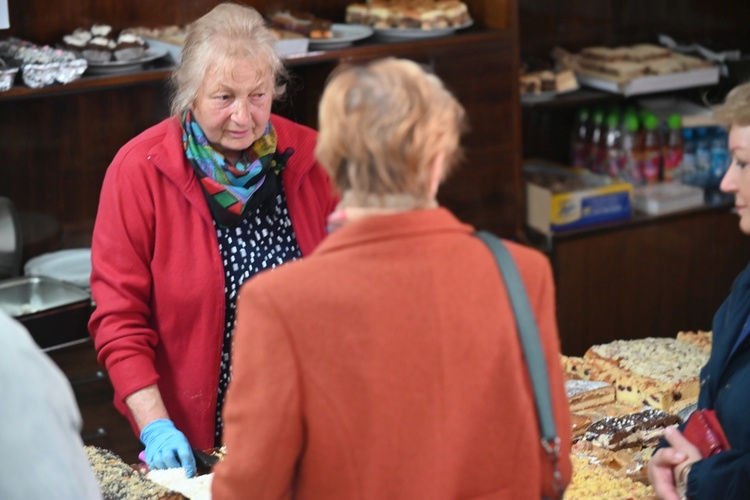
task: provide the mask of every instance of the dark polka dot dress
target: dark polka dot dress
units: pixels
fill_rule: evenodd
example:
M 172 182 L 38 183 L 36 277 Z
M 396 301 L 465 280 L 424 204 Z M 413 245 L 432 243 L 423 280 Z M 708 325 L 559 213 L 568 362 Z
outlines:
M 231 378 L 231 361 L 230 357 L 231 341 L 234 329 L 237 295 L 242 284 L 257 273 L 280 265 L 285 262 L 300 259 L 301 253 L 292 226 L 283 190 L 273 199 L 269 200 L 248 215 L 238 224 L 228 228 L 216 227 L 220 251 L 224 266 L 226 309 L 217 403 L 215 445 L 220 447 L 223 428 L 221 414 L 228 384 Z M 275 202 L 275 206 L 269 210 L 264 204 Z

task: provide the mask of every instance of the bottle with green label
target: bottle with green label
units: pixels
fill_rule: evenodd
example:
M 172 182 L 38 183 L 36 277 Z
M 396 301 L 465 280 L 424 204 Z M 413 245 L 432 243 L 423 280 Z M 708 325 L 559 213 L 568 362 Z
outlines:
M 666 182 L 681 180 L 681 168 L 683 160 L 683 150 L 682 120 L 680 115 L 673 114 L 668 117 L 667 123 L 668 129 L 663 151 L 663 180 Z
M 644 182 L 650 184 L 659 182 L 661 175 L 661 166 L 662 154 L 661 139 L 658 128 L 659 120 L 652 112 L 646 112 L 643 116 L 644 135 L 643 142 L 643 148 L 641 164 L 641 171 Z
M 626 112 L 623 119 L 622 126 L 622 134 L 621 138 L 622 146 L 623 164 L 620 178 L 635 185 L 639 185 L 643 183 L 641 171 L 642 138 L 638 116 L 635 112 Z

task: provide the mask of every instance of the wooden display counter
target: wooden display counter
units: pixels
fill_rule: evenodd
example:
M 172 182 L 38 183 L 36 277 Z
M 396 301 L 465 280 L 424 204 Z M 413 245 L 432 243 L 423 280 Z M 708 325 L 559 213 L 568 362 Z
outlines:
M 636 216 L 632 220 L 607 226 L 556 234 L 550 238 L 532 233 L 529 238 L 548 254 L 553 266 L 556 284 L 558 322 L 563 354 L 580 356 L 592 345 L 616 340 L 649 337 L 673 337 L 681 330 L 710 330 L 713 315 L 728 293 L 735 278 L 750 261 L 750 238 L 740 232 L 737 215 L 732 212 L 732 205 L 726 200 L 697 209 L 661 216 Z

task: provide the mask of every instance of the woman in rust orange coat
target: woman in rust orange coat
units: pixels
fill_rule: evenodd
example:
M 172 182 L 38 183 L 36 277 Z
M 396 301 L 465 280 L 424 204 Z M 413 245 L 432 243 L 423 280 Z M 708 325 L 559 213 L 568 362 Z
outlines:
M 553 495 L 551 465 L 541 446 L 531 388 L 508 297 L 492 254 L 467 225 L 436 203 L 437 190 L 459 157 L 465 110 L 436 77 L 407 60 L 386 59 L 337 72 L 322 95 L 316 155 L 343 197 L 329 220 L 330 233 L 308 258 L 253 278 L 240 290 L 238 320 L 233 346 L 234 369 L 224 410 L 226 459 L 215 468 L 213 499 L 233 498 L 378 499 L 534 499 Z M 554 413 L 561 439 L 561 470 L 563 483 L 570 479 L 570 422 L 559 358 L 552 273 L 547 259 L 539 252 L 508 242 L 537 320 L 550 379 Z

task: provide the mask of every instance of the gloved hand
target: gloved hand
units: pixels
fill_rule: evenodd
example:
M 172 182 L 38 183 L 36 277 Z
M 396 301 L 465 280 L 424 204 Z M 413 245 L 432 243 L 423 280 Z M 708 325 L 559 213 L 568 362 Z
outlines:
M 181 467 L 185 469 L 188 478 L 194 476 L 196 469 L 196 464 L 190 444 L 183 433 L 176 428 L 170 419 L 157 419 L 148 424 L 141 432 L 140 439 L 145 446 L 145 458 L 150 469 L 160 469 Z

